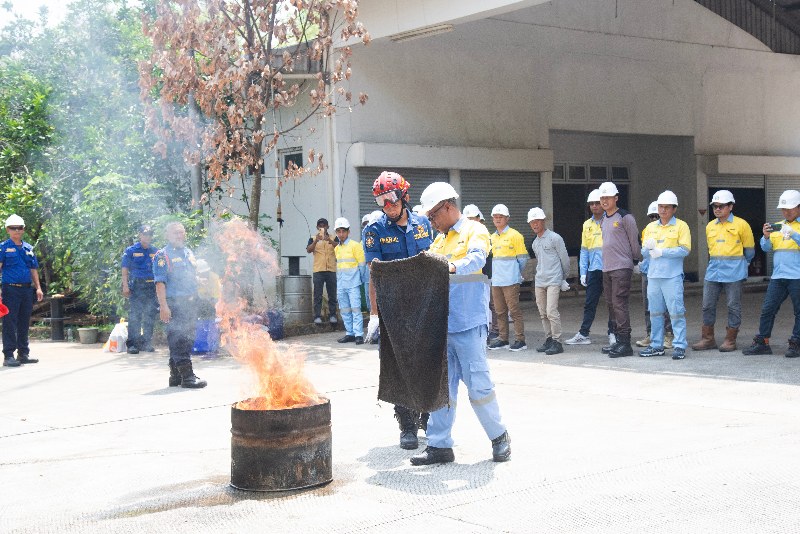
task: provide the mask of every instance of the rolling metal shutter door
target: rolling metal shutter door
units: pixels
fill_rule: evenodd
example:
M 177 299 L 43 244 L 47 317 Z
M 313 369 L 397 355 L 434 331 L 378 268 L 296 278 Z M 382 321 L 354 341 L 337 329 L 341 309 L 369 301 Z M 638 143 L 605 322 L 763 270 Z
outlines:
M 766 207 L 765 222 L 774 222 L 784 219 L 780 210 L 776 208 L 781 194 L 786 190 L 800 188 L 800 177 L 794 176 L 767 176 L 765 182 L 765 197 Z M 772 266 L 773 255 L 771 252 L 767 254 L 767 272 L 770 276 L 772 272 Z M 763 235 L 755 235 L 756 242 L 760 239 Z
M 719 189 L 742 188 L 751 188 L 760 189 L 764 188 L 764 175 L 746 176 L 725 175 L 727 176 L 709 176 L 707 179 L 707 184 L 709 188 Z
M 540 174 L 534 172 L 486 171 L 462 170 L 461 175 L 461 181 L 460 202 L 462 207 L 468 204 L 474 204 L 478 206 L 486 219 L 486 225 L 490 232 L 495 232 L 491 219 L 491 209 L 497 204 L 503 203 L 508 207 L 510 215 L 509 225 L 521 233 L 525 238 L 526 247 L 529 247 L 533 237 L 533 233 L 527 221 L 527 214 L 530 208 L 540 206 Z
M 362 167 L 358 169 L 359 181 L 359 220 L 364 215 L 378 209 L 372 193 L 372 188 L 374 181 L 383 171 L 387 170 L 399 173 L 412 185 L 409 191 L 411 208 L 419 203 L 419 198 L 426 187 L 432 183 L 438 181 L 449 182 L 449 169 L 427 169 Z

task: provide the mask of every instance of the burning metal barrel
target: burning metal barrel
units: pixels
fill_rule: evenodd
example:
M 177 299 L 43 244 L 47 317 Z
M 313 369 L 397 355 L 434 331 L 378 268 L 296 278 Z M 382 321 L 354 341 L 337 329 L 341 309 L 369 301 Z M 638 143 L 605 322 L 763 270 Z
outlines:
M 231 411 L 232 436 L 231 486 L 241 490 L 264 491 L 282 491 L 306 488 L 329 483 L 332 479 L 332 443 L 330 399 L 322 399 L 322 403 L 304 407 L 268 410 L 239 409 L 235 403 Z

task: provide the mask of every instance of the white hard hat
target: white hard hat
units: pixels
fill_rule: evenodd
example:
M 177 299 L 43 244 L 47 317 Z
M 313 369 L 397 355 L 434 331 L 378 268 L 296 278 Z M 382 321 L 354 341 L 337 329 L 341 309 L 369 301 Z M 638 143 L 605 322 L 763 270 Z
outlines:
M 493 207 L 491 214 L 492 216 L 497 215 L 502 215 L 510 218 L 510 214 L 508 209 L 506 205 L 502 204 L 497 204 L 497 205 Z
M 464 216 L 469 217 L 480 217 L 481 215 L 479 208 L 474 204 L 470 204 L 465 206 L 462 212 Z
M 593 189 L 589 194 L 587 199 L 587 203 L 595 202 L 599 202 L 601 197 L 600 190 L 598 189 Z
M 658 205 L 673 205 L 678 206 L 678 201 L 677 197 L 671 190 L 666 190 L 659 195 L 656 201 Z
M 726 190 L 719 190 L 713 194 L 711 202 L 708 204 L 720 204 L 735 203 L 734 196 L 730 191 Z
M 546 219 L 546 215 L 542 209 L 538 207 L 535 207 L 530 209 L 528 213 L 527 220 L 529 223 L 534 220 L 542 220 Z
M 459 196 L 451 184 L 444 182 L 434 182 L 426 187 L 420 197 L 421 206 L 422 213 L 426 214 L 432 210 L 436 205 L 445 200 L 458 198 Z
M 601 197 L 608 196 L 618 196 L 619 192 L 616 186 L 613 182 L 604 182 L 599 186 L 598 190 Z
M 373 224 L 378 221 L 383 214 L 382 210 L 375 210 L 369 214 L 369 224 Z
M 800 205 L 800 192 L 796 190 L 786 190 L 781 194 L 777 208 L 780 209 L 790 209 Z
M 350 224 L 348 220 L 344 217 L 340 217 L 335 220 L 334 225 L 334 230 L 341 228 L 349 229 L 350 228 Z
M 369 223 L 370 218 L 370 214 L 366 214 L 362 217 L 361 221 L 362 225 L 364 223 Z
M 419 205 L 415 205 L 412 209 L 412 212 L 419 215 L 422 214 L 422 206 L 418 204 Z
M 6 227 L 13 226 L 25 226 L 24 220 L 19 215 L 13 214 L 7 218 L 5 225 Z
M 651 202 L 648 208 L 647 215 L 650 216 L 648 215 L 658 214 L 658 202 L 656 201 L 652 201 L 654 202 Z

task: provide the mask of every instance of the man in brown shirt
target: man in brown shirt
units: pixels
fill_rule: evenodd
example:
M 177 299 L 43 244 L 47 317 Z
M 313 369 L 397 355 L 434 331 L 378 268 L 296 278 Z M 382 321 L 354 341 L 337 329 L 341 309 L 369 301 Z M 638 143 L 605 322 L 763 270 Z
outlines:
M 631 343 L 631 327 L 629 309 L 629 297 L 634 263 L 642 260 L 640 243 L 638 239 L 639 233 L 635 219 L 631 214 L 617 206 L 618 198 L 618 188 L 611 182 L 605 182 L 599 186 L 601 206 L 605 212 L 601 225 L 602 232 L 603 276 L 604 295 L 608 306 L 609 315 L 614 331 L 616 342 L 600 350 L 612 358 L 634 355 Z
M 338 304 L 337 300 L 335 247 L 337 243 L 328 231 L 329 225 L 325 218 L 320 218 L 317 222 L 317 234 L 309 239 L 306 252 L 313 253 L 313 301 L 315 324 L 322 324 L 321 312 L 323 285 L 326 287 L 329 311 L 329 320 L 331 324 L 337 324 L 336 312 Z

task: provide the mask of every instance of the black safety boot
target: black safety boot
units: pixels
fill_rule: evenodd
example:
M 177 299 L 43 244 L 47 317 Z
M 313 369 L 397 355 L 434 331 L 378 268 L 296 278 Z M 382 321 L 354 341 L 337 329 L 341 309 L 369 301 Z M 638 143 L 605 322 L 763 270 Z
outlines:
M 493 461 L 498 462 L 504 462 L 510 460 L 511 453 L 510 442 L 510 438 L 507 431 L 491 441 L 492 445 L 492 449 Z
M 22 364 L 16 360 L 13 356 L 5 356 L 4 359 L 3 366 L 10 367 L 18 367 Z
M 454 462 L 454 454 L 452 448 L 439 448 L 428 445 L 422 453 L 414 456 L 410 460 L 411 464 L 416 466 L 421 465 L 430 465 L 440 463 L 447 463 Z
M 395 406 L 395 417 L 399 424 L 400 432 L 400 448 L 408 450 L 414 450 L 418 448 L 419 444 L 417 434 L 419 417 L 418 413 L 402 406 Z
M 34 364 L 39 362 L 39 360 L 34 358 L 30 358 L 28 354 L 18 354 L 17 361 L 21 364 Z
M 559 354 L 564 352 L 563 346 L 560 342 L 555 340 L 551 340 L 550 346 L 545 352 L 546 355 L 552 355 Z
M 547 337 L 544 343 L 538 347 L 536 349 L 537 352 L 546 352 L 551 347 L 553 342 L 553 338 L 551 337 Z
M 634 352 L 631 345 L 630 335 L 617 335 L 617 342 L 612 348 L 608 354 L 610 358 L 624 357 L 628 356 L 632 356 Z
M 620 341 L 616 341 L 615 343 L 601 347 L 601 353 L 604 354 L 609 354 L 620 345 Z
M 419 428 L 426 432 L 427 432 L 428 422 L 430 415 L 430 413 L 426 412 L 424 412 L 420 414 L 419 424 Z
M 800 342 L 793 339 L 789 339 L 788 343 L 789 343 L 788 349 L 786 353 L 785 352 L 785 357 L 790 358 L 795 358 L 800 357 Z
M 168 383 L 170 387 L 174 387 L 181 386 L 182 378 L 179 371 L 176 365 L 171 361 L 169 361 L 170 374 Z
M 745 355 L 753 355 L 772 354 L 772 350 L 768 343 L 768 339 L 762 337 L 757 335 L 753 339 L 753 344 L 749 347 L 743 350 L 742 353 Z
M 201 379 L 194 374 L 191 362 L 181 363 L 177 368 L 181 376 L 181 387 L 186 388 L 201 388 L 206 387 L 207 383 L 206 381 Z

